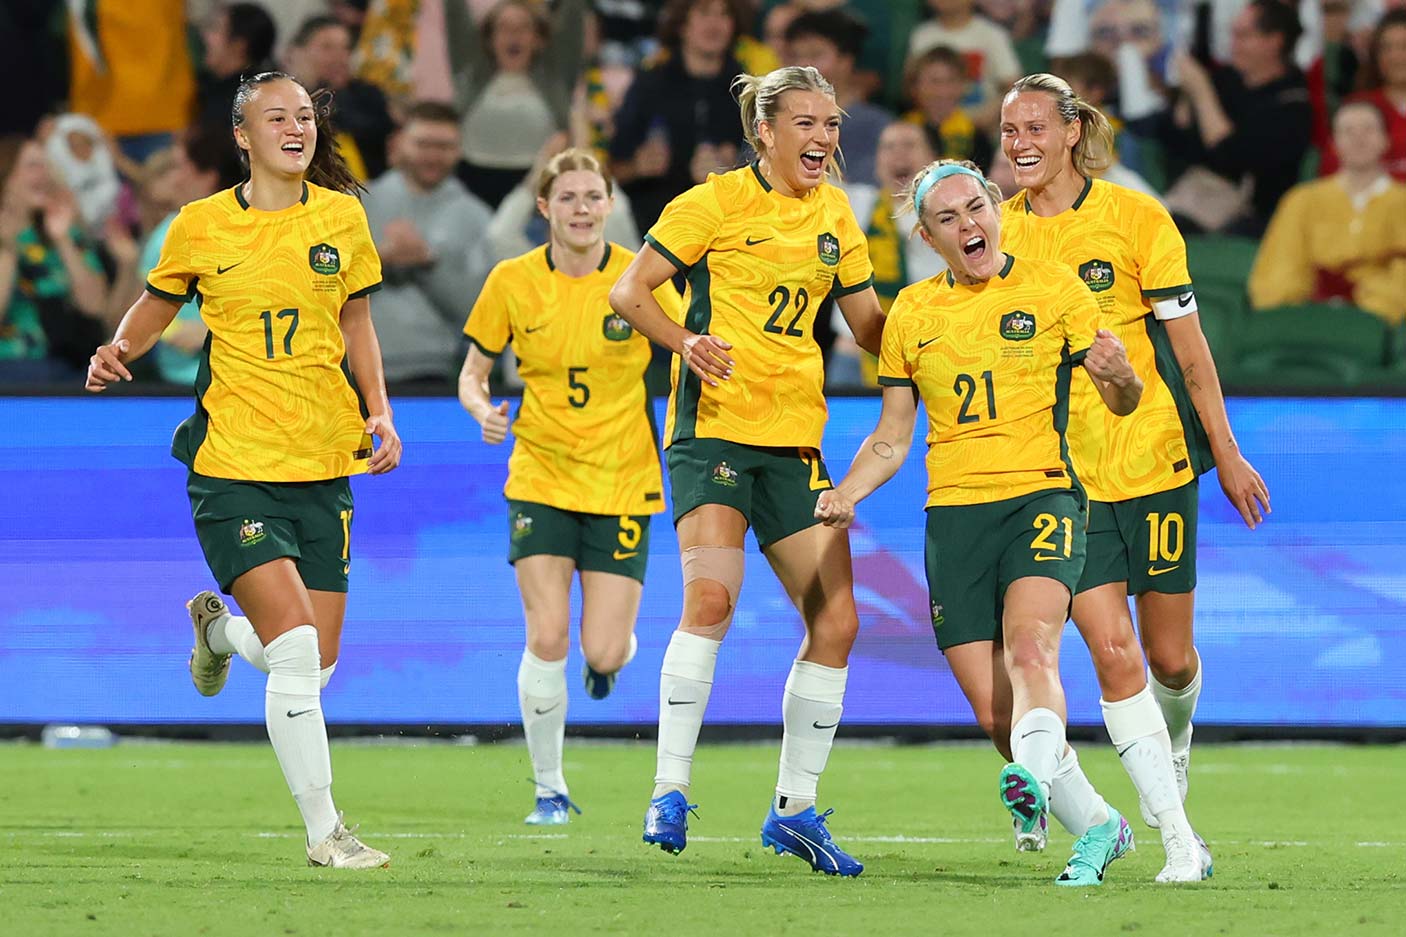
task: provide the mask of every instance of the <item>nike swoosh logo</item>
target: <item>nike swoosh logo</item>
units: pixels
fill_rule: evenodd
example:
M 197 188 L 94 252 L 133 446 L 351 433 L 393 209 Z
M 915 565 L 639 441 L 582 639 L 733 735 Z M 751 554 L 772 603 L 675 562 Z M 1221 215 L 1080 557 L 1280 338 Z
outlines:
M 560 707 L 561 703 L 559 703 L 545 709 L 534 708 L 534 713 L 537 715 L 544 715 L 549 713 Z
M 1191 302 L 1194 295 L 1193 293 L 1187 293 L 1179 296 L 1177 300 L 1179 307 L 1187 307 Z
M 829 729 L 837 727 L 838 721 L 835 723 L 826 725 L 822 725 L 817 721 L 813 721 L 812 725 L 814 729 L 821 730 Z
M 1116 753 L 1120 758 L 1127 752 L 1132 748 L 1135 743 L 1130 743 L 1130 744 L 1121 748 L 1116 749 Z
M 773 236 L 763 238 L 755 239 L 751 237 L 748 237 L 745 242 L 747 246 L 754 246 L 771 240 L 775 237 Z
M 1161 569 L 1156 569 L 1150 566 L 1147 571 L 1149 576 L 1158 576 L 1175 570 L 1179 568 L 1178 564 L 1173 566 Z
M 613 554 L 614 560 L 621 561 L 638 556 L 638 551 L 624 552 L 617 550 Z
M 1061 557 L 1049 555 L 1036 555 L 1032 558 L 1037 562 L 1054 561 L 1062 559 Z
M 245 261 L 241 261 L 228 266 L 217 266 L 217 274 L 222 274 L 229 271 L 242 264 Z
M 917 346 L 920 350 L 930 344 L 938 340 L 941 336 L 919 341 Z
M 291 719 L 309 713 L 317 711 L 316 708 L 312 708 L 295 712 L 291 710 L 287 711 L 287 717 Z
M 533 327 L 528 327 L 524 328 L 524 333 L 530 334 L 535 332 L 545 327 L 546 326 L 541 325 Z
M 696 704 L 697 700 L 685 700 L 675 701 L 671 697 L 666 700 L 669 706 L 685 705 L 691 705 Z

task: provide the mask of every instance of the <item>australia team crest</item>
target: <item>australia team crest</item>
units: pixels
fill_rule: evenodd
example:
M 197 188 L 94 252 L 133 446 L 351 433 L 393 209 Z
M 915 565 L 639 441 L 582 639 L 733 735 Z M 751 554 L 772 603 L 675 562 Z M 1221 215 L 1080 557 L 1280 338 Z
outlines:
M 340 259 L 338 249 L 326 243 L 320 243 L 309 248 L 309 265 L 314 272 L 324 275 L 336 275 L 340 270 Z
M 828 266 L 837 266 L 840 259 L 840 243 L 834 234 L 827 232 L 818 236 L 817 243 L 818 256 L 822 263 Z
M 1113 265 L 1107 260 L 1094 259 L 1078 266 L 1078 274 L 1092 292 L 1101 293 L 1111 288 L 1114 284 L 1115 277 Z

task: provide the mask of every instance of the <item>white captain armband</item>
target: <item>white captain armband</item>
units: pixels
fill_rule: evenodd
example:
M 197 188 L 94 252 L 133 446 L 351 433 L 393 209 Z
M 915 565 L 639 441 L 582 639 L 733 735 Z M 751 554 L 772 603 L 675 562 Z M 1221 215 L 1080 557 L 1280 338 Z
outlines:
M 1174 295 L 1151 298 L 1151 304 L 1153 313 L 1156 318 L 1163 321 L 1179 318 L 1198 312 L 1196 298 L 1193 290 L 1189 286 L 1185 292 Z

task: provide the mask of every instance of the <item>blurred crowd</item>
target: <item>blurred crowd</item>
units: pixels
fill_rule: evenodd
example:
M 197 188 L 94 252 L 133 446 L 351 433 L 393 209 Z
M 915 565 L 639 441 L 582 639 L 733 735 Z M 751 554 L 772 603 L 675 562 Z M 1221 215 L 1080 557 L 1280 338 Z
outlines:
M 830 79 L 847 114 L 842 134 L 843 183 L 869 240 L 881 299 L 940 270 L 940 261 L 915 238 L 893 195 L 934 157 L 974 159 L 1009 191 L 1014 187 L 1000 148 L 999 106 L 1003 90 L 1020 74 L 1053 70 L 1114 119 L 1118 156 L 1105 178 L 1160 197 L 1188 237 L 1262 238 L 1241 292 L 1254 308 L 1314 303 L 1355 307 L 1394 325 L 1406 316 L 1406 0 L 469 0 L 7 0 L 0 8 L 0 73 L 9 89 L 0 113 L 0 384 L 71 381 L 136 297 L 179 206 L 237 184 L 242 177 L 231 136 L 230 106 L 241 76 L 278 68 L 331 93 L 338 143 L 369 191 L 364 201 L 385 269 L 385 289 L 373 302 L 389 381 L 448 389 L 461 359 L 461 327 L 491 265 L 546 240 L 531 182 L 537 166 L 568 145 L 593 147 L 620 185 L 608 237 L 633 248 L 671 198 L 715 172 L 749 159 L 729 85 L 736 73 L 812 64 Z M 197 307 L 183 309 L 146 365 L 148 377 L 189 386 L 206 336 Z M 839 318 L 824 315 L 816 326 L 835 387 L 864 386 L 872 377 Z

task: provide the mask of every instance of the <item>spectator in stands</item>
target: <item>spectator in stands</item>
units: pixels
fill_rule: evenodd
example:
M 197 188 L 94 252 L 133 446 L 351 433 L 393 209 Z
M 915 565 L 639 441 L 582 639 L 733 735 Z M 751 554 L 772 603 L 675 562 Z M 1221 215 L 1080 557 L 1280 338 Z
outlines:
M 13 91 L 0 97 L 0 179 L 6 178 L 22 145 L 32 136 L 41 118 L 58 110 L 65 91 L 67 66 L 64 50 L 66 37 L 56 29 L 54 13 L 58 4 L 53 0 L 12 0 L 0 4 L 0 87 L 24 90 L 20 93 Z
M 64 114 L 49 122 L 44 140 L 46 154 L 51 167 L 57 174 L 59 183 L 74 195 L 79 211 L 78 222 L 88 234 L 95 234 L 101 231 L 116 209 L 121 185 L 113 162 L 110 141 L 91 117 L 79 114 Z
M 816 67 L 835 87 L 836 102 L 845 110 L 841 137 L 844 177 L 850 181 L 872 184 L 876 182 L 875 161 L 879 135 L 895 119 L 888 111 L 865 100 L 855 81 L 856 64 L 869 32 L 864 22 L 842 9 L 804 13 L 793 20 L 786 33 L 786 41 L 791 57 L 786 64 Z
M 1054 0 L 1045 50 L 1051 60 L 1066 58 L 1090 51 L 1099 53 L 1114 63 L 1118 74 L 1117 94 L 1109 93 L 1117 100 L 1120 114 L 1128 121 L 1134 122 L 1160 114 L 1166 107 L 1165 89 L 1174 55 L 1173 38 L 1185 31 L 1194 5 L 1181 0 Z
M 1047 71 L 1047 59 L 1045 53 L 1046 32 L 1042 16 L 1044 4 L 1041 0 L 978 0 L 978 9 L 981 14 L 1006 31 L 1010 38 L 1023 75 Z
M 139 164 L 151 153 L 170 146 L 176 133 L 186 128 L 194 109 L 195 77 L 187 45 L 185 0 L 146 0 L 140 3 L 125 2 L 69 3 L 70 111 L 93 117 L 129 160 Z
M 1188 167 L 1167 191 L 1166 204 L 1185 231 L 1232 231 L 1256 236 L 1262 233 L 1280 198 L 1297 181 L 1312 131 L 1312 111 L 1304 78 L 1291 57 L 1301 29 L 1296 11 L 1278 0 L 1253 0 L 1235 20 L 1231 66 L 1208 70 L 1188 54 L 1180 54 L 1175 64 L 1181 85 L 1181 97 L 1162 126 L 1162 141 L 1169 155 Z
M 1363 91 L 1349 100 L 1364 100 L 1376 106 L 1385 121 L 1388 144 L 1384 167 L 1396 180 L 1406 182 L 1406 9 L 1393 9 L 1382 17 L 1372 35 L 1362 82 Z M 1325 153 L 1322 169 L 1324 173 L 1336 172 L 1339 166 L 1339 152 L 1331 148 Z
M 792 55 L 787 37 L 787 32 L 791 23 L 806 10 L 802 4 L 796 0 L 786 0 L 767 10 L 762 20 L 762 40 L 776 57 L 779 62 L 792 62 Z
M 741 66 L 730 53 L 748 11 L 744 0 L 669 0 L 660 17 L 659 36 L 667 57 L 638 75 L 616 116 L 616 131 L 610 147 L 611 173 L 631 200 L 638 230 L 648 230 L 671 199 L 701 181 L 711 172 L 735 167 L 744 141 L 730 87 Z
M 377 328 L 387 381 L 451 381 L 462 357 L 460 333 L 467 309 L 472 307 L 492 263 L 487 232 L 492 216 L 487 206 L 469 192 L 453 174 L 460 157 L 460 117 L 451 107 L 440 102 L 421 102 L 409 107 L 407 121 L 397 140 L 397 166 L 373 182 L 363 201 L 384 272 L 384 287 L 376 299 Z
M 877 186 L 845 180 L 844 186 L 859 225 L 864 229 L 874 270 L 874 289 L 886 314 L 900 289 L 942 272 L 946 268 L 941 257 L 911 232 L 915 220 L 909 202 L 900 196 L 915 174 L 935 159 L 923 128 L 907 120 L 895 120 L 880 132 L 876 156 Z M 845 320 L 836 307 L 831 319 L 836 335 L 826 370 L 827 386 L 839 388 L 877 387 L 876 358 L 859 348 Z
M 377 177 L 385 170 L 387 163 L 387 140 L 394 128 L 383 93 L 374 85 L 354 77 L 352 67 L 352 39 L 350 29 L 340 20 L 331 16 L 314 16 L 305 21 L 294 35 L 287 54 L 289 72 L 311 90 L 327 89 L 333 93 L 333 119 L 342 151 L 353 171 L 364 181 Z
M 1406 186 L 1391 179 L 1381 164 L 1388 145 L 1385 122 L 1379 109 L 1367 100 L 1343 104 L 1333 120 L 1334 143 L 1343 160 L 1335 175 L 1296 186 L 1283 198 L 1263 239 L 1248 285 L 1252 305 L 1257 309 L 1306 302 L 1345 302 L 1373 313 L 1394 324 L 1406 321 Z
M 372 0 L 367 6 L 356 45 L 357 76 L 381 89 L 391 103 L 393 115 L 412 101 L 414 82 L 414 60 L 417 53 L 417 35 L 420 0 Z
M 970 83 L 961 102 L 979 126 L 994 127 L 998 118 L 1001 96 L 1022 73 L 1009 34 L 1001 27 L 975 12 L 975 0 L 927 0 L 934 18 L 917 26 L 912 32 L 909 43 L 909 60 L 915 59 L 934 47 L 948 47 L 962 54 Z
M 229 132 L 232 122 L 232 108 L 234 97 L 242 76 L 270 69 L 276 40 L 275 24 L 265 7 L 258 3 L 239 2 L 220 5 L 208 18 L 201 34 L 204 45 L 204 66 L 199 78 L 198 123 Z
M 445 0 L 445 19 L 456 107 L 463 116 L 460 139 L 465 159 L 459 174 L 467 188 L 494 209 L 530 169 L 541 146 L 553 133 L 568 129 L 574 90 L 584 65 L 583 39 L 587 0 L 562 0 L 550 19 L 540 5 L 522 0 L 503 0 L 492 7 L 476 28 L 462 0 Z
M 927 135 L 930 148 L 937 158 L 968 159 L 982 166 L 988 165 L 994 150 L 990 136 L 979 128 L 975 119 L 961 104 L 969 85 L 964 57 L 954 49 L 936 45 L 910 60 L 906 75 L 907 92 L 915 107 L 905 114 L 903 119 L 923 127 Z
M 0 303 L 0 380 L 47 381 L 64 380 L 81 372 L 77 364 L 86 360 L 92 341 L 102 342 L 107 327 L 102 320 L 107 306 L 107 282 L 96 244 L 80 227 L 77 201 L 50 167 L 40 142 L 34 139 L 23 146 L 0 195 Z
M 1130 133 L 1109 103 L 1109 96 L 1117 90 L 1117 74 L 1112 62 L 1098 52 L 1088 52 L 1057 61 L 1053 65 L 1055 73 L 1066 80 L 1077 95 L 1106 115 L 1115 134 L 1115 149 L 1109 156 L 1110 162 L 1107 168 L 1098 175 L 1106 181 L 1142 192 L 1160 200 L 1160 195 L 1152 185 L 1128 164 L 1130 160 L 1136 163 L 1141 153 L 1140 140 Z

